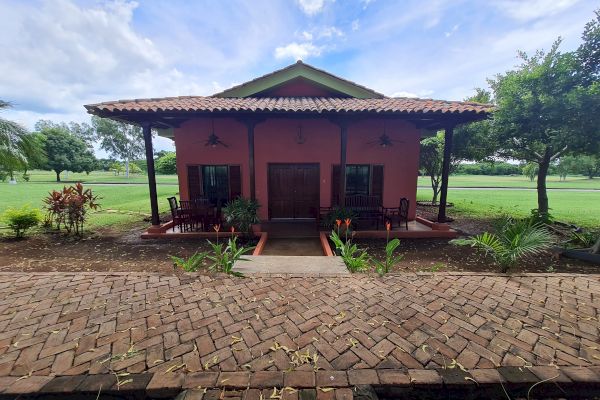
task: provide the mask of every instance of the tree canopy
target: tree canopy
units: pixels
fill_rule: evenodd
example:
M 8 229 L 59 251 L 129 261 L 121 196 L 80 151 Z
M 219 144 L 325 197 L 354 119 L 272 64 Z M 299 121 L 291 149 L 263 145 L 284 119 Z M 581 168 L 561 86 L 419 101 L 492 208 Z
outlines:
M 497 155 L 503 157 L 537 164 L 537 178 L 538 212 L 547 215 L 549 208 L 546 190 L 546 179 L 550 165 L 556 159 L 567 154 L 596 154 L 600 148 L 600 84 L 598 80 L 598 59 L 591 59 L 598 55 L 600 13 L 596 12 L 596 19 L 587 25 L 583 37 L 584 42 L 576 52 L 561 53 L 559 49 L 561 42 L 560 37 L 548 52 L 539 51 L 530 56 L 520 51 L 519 56 L 522 62 L 517 68 L 489 80 L 497 107 L 493 115 L 492 129 L 497 147 Z
M 91 151 L 83 140 L 66 130 L 61 128 L 54 127 L 44 129 L 40 132 L 44 139 L 44 144 L 47 157 L 47 161 L 46 168 L 55 171 L 56 175 L 56 180 L 60 182 L 60 175 L 63 171 L 84 172 L 92 172 L 96 164 L 96 159 Z
M 100 142 L 100 147 L 104 150 L 108 152 L 110 156 L 125 162 L 125 175 L 129 176 L 129 162 L 144 155 L 145 148 L 142 129 L 136 126 L 104 118 L 92 116 L 92 124 L 96 137 Z

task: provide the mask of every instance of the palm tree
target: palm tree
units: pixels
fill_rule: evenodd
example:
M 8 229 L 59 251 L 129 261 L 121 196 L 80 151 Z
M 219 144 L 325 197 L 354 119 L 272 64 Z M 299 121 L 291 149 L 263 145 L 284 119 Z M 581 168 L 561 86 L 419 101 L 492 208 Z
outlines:
M 450 242 L 459 245 L 469 245 L 483 251 L 486 255 L 490 255 L 496 263 L 500 265 L 502 272 L 506 272 L 520 261 L 524 259 L 532 258 L 540 255 L 549 249 L 553 242 L 553 237 L 544 224 L 535 222 L 531 219 L 515 220 L 511 218 L 503 218 L 500 222 L 496 232 L 492 233 L 486 232 L 468 239 L 456 239 Z
M 38 150 L 34 137 L 22 126 L 15 122 L 0 118 L 0 170 L 8 173 L 12 179 L 14 170 L 26 170 L 29 158 L 35 157 Z M 11 107 L 10 103 L 0 99 L 0 111 Z

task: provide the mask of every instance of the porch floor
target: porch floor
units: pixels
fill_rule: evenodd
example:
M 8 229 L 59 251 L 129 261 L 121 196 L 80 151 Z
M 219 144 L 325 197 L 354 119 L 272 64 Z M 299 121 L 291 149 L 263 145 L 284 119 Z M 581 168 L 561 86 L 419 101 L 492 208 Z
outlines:
M 270 232 L 269 237 L 261 255 L 297 256 L 323 256 L 323 249 L 318 237 L 303 238 L 284 238 L 272 237 Z
M 269 241 L 273 238 L 298 238 L 319 237 L 319 231 L 314 220 L 307 221 L 266 221 L 260 224 L 261 231 L 269 233 Z M 390 237 L 395 238 L 417 239 L 422 238 L 454 238 L 458 236 L 458 232 L 451 229 L 434 229 L 436 224 L 430 222 L 419 218 L 408 223 L 408 228 L 395 226 L 390 233 Z M 142 234 L 141 238 L 165 238 L 169 239 L 203 237 L 214 237 L 216 232 L 182 232 L 176 227 L 173 229 L 171 221 L 162 225 L 159 232 L 153 232 L 147 231 Z M 360 238 L 384 238 L 388 235 L 385 229 L 376 230 L 374 228 L 358 229 L 355 232 L 355 237 Z

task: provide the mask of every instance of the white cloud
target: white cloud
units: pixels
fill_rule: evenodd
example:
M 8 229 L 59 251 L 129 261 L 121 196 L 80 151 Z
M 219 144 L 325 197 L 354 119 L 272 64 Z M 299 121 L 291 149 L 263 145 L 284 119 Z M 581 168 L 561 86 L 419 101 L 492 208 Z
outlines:
M 375 1 L 376 0 L 361 0 L 361 2 L 363 5 L 363 9 L 366 9 L 369 5 Z
M 356 31 L 360 29 L 360 23 L 358 19 L 356 19 L 352 21 L 351 26 L 352 31 Z
M 512 18 L 522 22 L 525 22 L 543 17 L 555 15 L 575 5 L 580 0 L 529 0 L 525 1 L 521 0 L 500 0 L 492 3 L 503 12 Z
M 318 30 L 318 34 L 316 35 L 320 38 L 327 38 L 340 37 L 344 36 L 344 32 L 334 26 L 328 26 L 322 28 Z
M 301 9 L 304 13 L 310 16 L 320 13 L 323 9 L 325 5 L 326 0 L 296 0 Z
M 450 31 L 445 32 L 445 37 L 449 37 L 453 35 L 454 33 L 458 31 L 459 27 L 459 24 L 455 24 L 450 30 Z
M 313 34 L 309 32 L 305 31 L 303 31 L 301 35 L 301 36 L 304 40 L 309 41 L 313 39 Z
M 285 46 L 280 46 L 275 49 L 275 57 L 278 59 L 282 59 L 291 58 L 295 60 L 301 60 L 306 59 L 312 56 L 317 56 L 321 55 L 322 47 L 316 46 L 310 42 L 301 43 L 293 42 Z

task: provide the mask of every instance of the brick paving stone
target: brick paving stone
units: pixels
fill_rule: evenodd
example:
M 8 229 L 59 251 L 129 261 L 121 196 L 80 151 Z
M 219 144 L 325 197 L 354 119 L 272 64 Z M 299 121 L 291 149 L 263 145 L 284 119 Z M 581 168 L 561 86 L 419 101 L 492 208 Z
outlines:
M 410 378 L 410 382 L 414 384 L 421 385 L 432 385 L 430 386 L 438 385 L 442 383 L 442 379 L 436 370 L 416 370 L 412 369 L 407 371 Z
M 255 388 L 265 388 L 282 387 L 284 379 L 283 378 L 283 372 L 279 371 L 259 371 L 252 374 L 250 380 L 250 387 Z
M 221 387 L 234 388 L 246 388 L 249 386 L 250 378 L 250 372 L 221 372 L 217 381 L 217 385 Z
M 146 391 L 151 397 L 162 398 L 170 397 L 171 398 L 175 397 L 181 390 L 184 380 L 184 374 L 178 373 L 161 374 L 155 373 L 146 387 Z
M 353 386 L 360 385 L 377 385 L 379 382 L 379 378 L 377 374 L 377 370 L 373 369 L 362 369 L 358 370 L 348 370 L 348 380 L 349 384 Z
M 284 373 L 284 386 L 288 387 L 299 388 L 307 388 L 315 386 L 315 373 L 312 371 L 290 371 Z
M 218 372 L 199 372 L 195 373 L 186 374 L 184 380 L 183 387 L 187 389 L 192 389 L 213 387 L 216 385 L 219 374 Z
M 407 373 L 403 372 L 399 370 L 383 369 L 385 370 L 379 370 L 377 371 L 380 383 L 383 385 L 406 386 L 410 385 L 410 378 Z
M 3 394 L 10 395 L 14 395 L 29 394 L 37 392 L 52 380 L 53 378 L 49 376 L 31 376 L 24 379 L 17 380 L 7 388 L 3 392 Z
M 345 371 L 316 371 L 316 385 L 319 387 L 344 387 L 348 386 L 348 377 Z
M 504 379 L 515 384 L 553 377 L 551 364 L 560 366 L 560 382 L 568 380 L 584 383 L 600 381 L 600 352 L 598 346 L 600 275 L 552 274 L 484 274 L 462 273 L 430 274 L 388 274 L 384 279 L 359 275 L 332 278 L 271 276 L 254 279 L 219 276 L 171 276 L 137 273 L 9 273 L 0 273 L 0 380 L 14 385 L 20 376 L 80 375 L 95 374 L 104 389 L 114 386 L 108 367 L 118 373 L 129 372 L 139 384 L 153 372 L 169 375 L 185 374 L 184 387 L 216 387 L 219 373 L 265 371 L 250 378 L 259 385 L 281 382 L 281 372 L 293 367 L 297 371 L 285 372 L 282 384 L 295 379 L 305 387 L 316 386 L 313 360 L 299 361 L 303 352 L 318 356 L 319 376 L 347 370 L 349 386 L 376 376 L 380 382 L 405 382 L 409 375 L 417 382 L 459 379 L 448 373 L 440 378 L 434 371 L 455 359 L 480 383 Z M 85 379 L 76 390 L 97 392 L 99 384 Z M 233 396 L 243 396 L 242 390 L 226 390 Z

